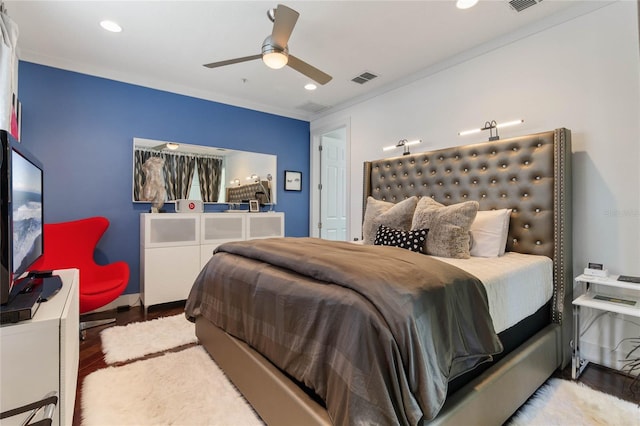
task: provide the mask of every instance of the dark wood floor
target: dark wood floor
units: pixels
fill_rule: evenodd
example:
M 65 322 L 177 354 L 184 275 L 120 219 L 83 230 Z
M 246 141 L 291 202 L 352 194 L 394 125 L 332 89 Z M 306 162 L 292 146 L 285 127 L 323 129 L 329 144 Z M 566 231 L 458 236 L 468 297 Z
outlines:
M 73 421 L 74 426 L 81 425 L 82 410 L 81 406 L 82 390 L 82 382 L 87 375 L 99 369 L 106 367 L 103 356 L 99 332 L 106 327 L 102 326 L 87 330 L 85 340 L 80 342 L 78 383 Z M 634 394 L 629 390 L 630 378 L 613 370 L 593 364 L 589 364 L 580 377 L 579 381 L 597 390 L 614 395 L 619 398 L 638 403 L 640 399 L 640 394 Z M 116 325 L 125 325 L 129 323 L 145 320 L 143 309 L 139 307 L 133 307 L 128 310 L 117 312 L 113 311 L 102 314 L 97 314 L 91 319 L 112 316 L 116 316 Z M 178 303 L 152 307 L 147 314 L 146 321 L 160 317 L 175 315 L 184 312 L 184 303 Z M 571 370 L 570 366 L 561 371 L 555 373 L 555 377 L 571 380 Z

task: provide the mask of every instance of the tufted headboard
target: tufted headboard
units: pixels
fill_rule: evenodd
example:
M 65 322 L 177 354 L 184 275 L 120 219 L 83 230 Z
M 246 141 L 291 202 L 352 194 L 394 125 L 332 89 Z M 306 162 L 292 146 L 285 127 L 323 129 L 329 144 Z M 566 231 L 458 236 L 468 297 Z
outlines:
M 428 196 L 445 205 L 472 200 L 478 201 L 482 210 L 512 208 L 507 250 L 528 254 L 545 255 L 554 261 L 554 280 L 553 321 L 563 324 L 563 336 L 570 336 L 570 332 L 564 333 L 565 326 L 570 331 L 571 321 L 562 321 L 563 312 L 570 312 L 572 293 L 571 210 L 571 134 L 569 129 L 560 128 L 555 130 L 531 135 L 372 161 L 364 163 L 363 216 L 365 210 L 367 197 L 392 202 L 399 202 L 411 196 Z
M 270 191 L 270 181 L 261 181 L 233 187 L 226 188 L 226 197 L 225 202 L 230 203 L 238 203 L 247 202 L 248 200 L 257 199 L 264 204 L 269 202 L 271 196 Z

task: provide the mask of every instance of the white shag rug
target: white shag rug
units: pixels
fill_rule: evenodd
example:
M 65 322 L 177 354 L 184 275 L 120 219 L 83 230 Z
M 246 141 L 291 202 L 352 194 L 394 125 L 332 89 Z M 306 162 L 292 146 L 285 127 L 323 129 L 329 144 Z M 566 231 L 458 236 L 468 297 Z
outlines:
M 555 425 L 598 426 L 602 425 L 621 426 L 640 426 L 640 409 L 638 405 L 592 389 L 582 384 L 556 378 L 552 378 L 547 381 L 510 420 L 507 426 L 551 426 Z
M 180 346 L 197 342 L 195 331 L 195 325 L 187 320 L 183 313 L 172 316 L 159 318 L 154 320 L 131 323 L 127 325 L 107 328 L 100 333 L 105 362 L 111 364 L 136 359 L 146 355 L 160 352 Z
M 263 424 L 242 396 L 200 345 L 177 352 L 167 353 L 158 357 L 134 362 L 123 366 L 111 366 L 92 373 L 83 380 L 82 405 L 83 426 L 168 425 L 196 425 L 247 426 Z M 563 425 L 598 426 L 602 425 L 623 426 L 640 426 L 640 409 L 637 405 L 597 391 L 579 383 L 553 378 L 548 380 L 508 422 L 508 426 L 544 426 Z M 103 350 L 108 364 L 130 360 L 197 342 L 194 324 L 187 321 L 183 314 L 105 329 L 101 334 Z
M 241 426 L 264 425 L 246 401 L 227 379 L 219 368 L 211 359 L 202 346 L 195 346 L 178 352 L 171 352 L 154 358 L 138 361 L 122 366 L 112 366 L 93 372 L 84 379 L 82 391 L 82 426 L 173 425 L 236 425 Z

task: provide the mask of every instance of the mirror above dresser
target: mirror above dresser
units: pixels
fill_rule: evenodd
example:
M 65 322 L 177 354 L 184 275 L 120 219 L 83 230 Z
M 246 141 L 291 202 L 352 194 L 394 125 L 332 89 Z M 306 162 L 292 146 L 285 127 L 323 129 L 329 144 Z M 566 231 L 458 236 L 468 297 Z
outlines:
M 150 203 L 149 192 L 144 190 L 147 179 L 151 180 L 160 173 L 164 180 L 166 194 L 165 201 L 170 202 L 180 199 L 200 200 L 207 204 L 247 204 L 250 199 L 257 199 L 263 204 L 276 204 L 277 172 L 277 155 L 272 155 L 231 149 L 138 138 L 133 139 L 133 169 L 132 198 L 133 202 Z

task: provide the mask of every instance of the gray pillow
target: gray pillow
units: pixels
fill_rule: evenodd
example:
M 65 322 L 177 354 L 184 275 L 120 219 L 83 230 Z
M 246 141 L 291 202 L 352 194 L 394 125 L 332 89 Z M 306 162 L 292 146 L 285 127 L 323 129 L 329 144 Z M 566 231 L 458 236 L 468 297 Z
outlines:
M 411 226 L 414 212 L 418 199 L 414 196 L 397 203 L 393 203 L 374 199 L 375 198 L 368 196 L 363 225 L 363 240 L 364 244 L 373 245 L 378 227 L 381 225 L 400 230 L 409 231 Z
M 422 197 L 417 204 L 410 229 L 429 229 L 426 245 L 426 253 L 430 255 L 453 258 L 461 258 L 465 259 L 470 257 L 470 228 L 476 216 L 480 204 L 475 201 L 470 201 L 446 206 L 437 202 L 429 197 Z

